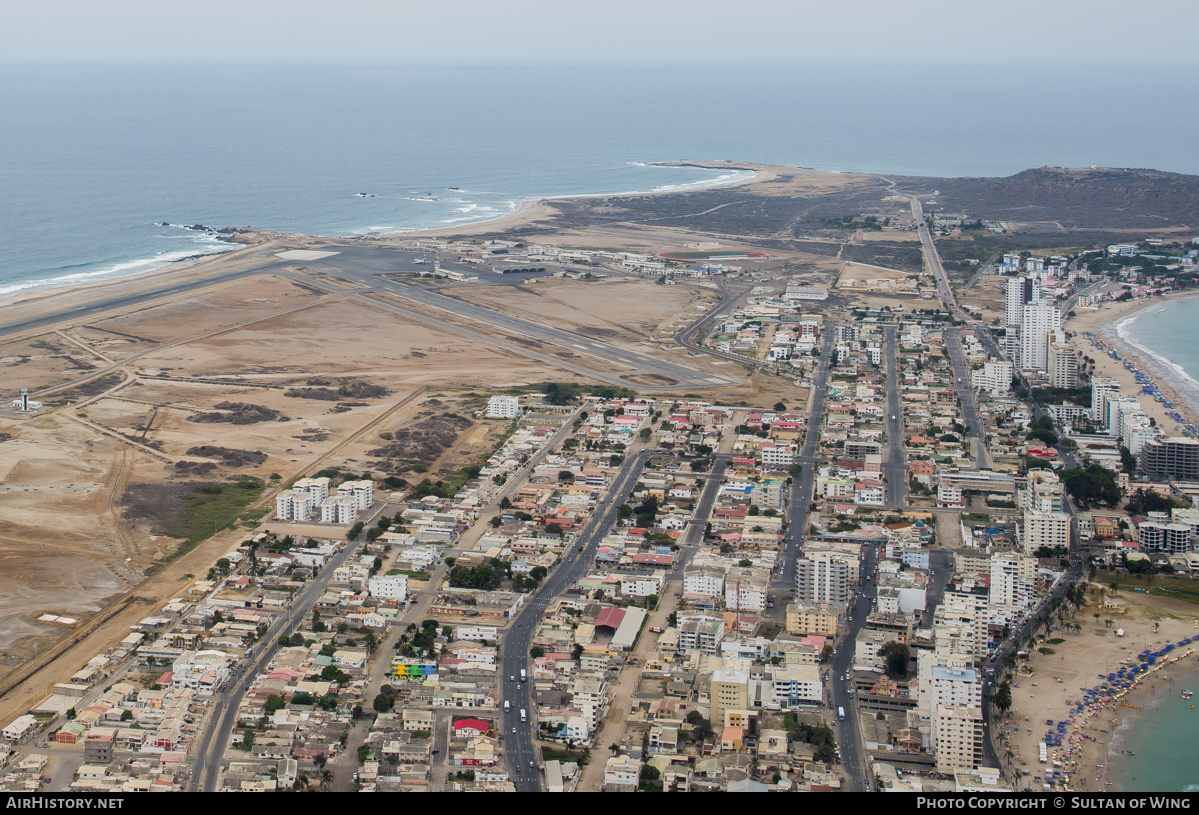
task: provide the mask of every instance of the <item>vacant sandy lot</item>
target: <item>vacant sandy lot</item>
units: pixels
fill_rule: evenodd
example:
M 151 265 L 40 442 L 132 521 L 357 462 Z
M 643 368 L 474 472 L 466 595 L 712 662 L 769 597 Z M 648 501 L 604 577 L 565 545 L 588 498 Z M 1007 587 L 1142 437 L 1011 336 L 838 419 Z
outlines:
M 650 280 L 610 278 L 597 281 L 553 280 L 539 281 L 517 286 L 463 287 L 446 290 L 447 294 L 477 304 L 588 336 L 628 346 L 632 342 L 647 340 L 656 334 L 667 333 L 666 328 L 677 322 L 679 327 L 697 318 L 703 312 L 693 307 L 703 302 L 718 303 L 719 293 L 686 286 L 661 286 Z
M 267 277 L 250 279 L 188 294 L 161 304 L 144 306 L 123 315 L 89 323 L 95 329 L 155 343 L 167 343 L 234 325 L 280 311 L 318 301 L 322 295 L 284 278 Z
M 119 443 L 60 416 L 45 415 L 17 422 L 0 421 L 0 429 L 14 437 L 0 443 L 0 650 L 12 652 L 16 640 L 26 637 L 57 637 L 60 628 L 32 622 L 44 610 L 85 618 L 122 589 L 138 562 L 124 563 L 126 556 L 148 565 L 155 544 L 147 538 L 118 528 L 115 501 L 133 470 L 134 456 Z
M 35 392 L 58 385 L 108 365 L 101 357 L 73 344 L 56 333 L 50 332 L 12 342 L 0 343 L 0 368 L 8 385 L 5 389 L 14 393 L 24 386 Z

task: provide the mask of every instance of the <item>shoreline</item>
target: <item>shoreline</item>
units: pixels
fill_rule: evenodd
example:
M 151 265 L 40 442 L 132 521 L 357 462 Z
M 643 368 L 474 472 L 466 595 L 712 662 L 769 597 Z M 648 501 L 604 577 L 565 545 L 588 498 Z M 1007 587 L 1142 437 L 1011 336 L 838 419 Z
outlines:
M 1170 409 L 1142 392 L 1134 374 L 1123 366 L 1124 360 L 1132 360 L 1142 372 L 1151 375 L 1156 386 L 1175 406 L 1174 410 L 1194 421 L 1199 419 L 1199 387 L 1178 383 L 1179 375 L 1168 366 L 1178 364 L 1164 355 L 1142 348 L 1132 339 L 1119 335 L 1120 327 L 1156 306 L 1176 303 L 1199 297 L 1199 292 L 1185 291 L 1152 298 L 1151 302 L 1132 302 L 1120 304 L 1105 304 L 1095 309 L 1074 309 L 1075 316 L 1064 325 L 1072 334 L 1069 340 L 1078 352 L 1095 360 L 1093 375 L 1110 377 L 1119 381 L 1122 394 L 1148 397 L 1140 400 L 1142 409 L 1157 421 L 1157 426 L 1169 435 L 1184 435 L 1184 426 L 1168 415 Z M 1119 352 L 1121 359 L 1112 359 L 1085 336 L 1087 331 Z M 1164 364 L 1156 355 L 1169 361 Z
M 1137 704 L 1137 711 L 1126 716 L 1112 733 L 1108 745 L 1103 776 L 1105 783 L 1109 777 L 1108 788 L 1113 792 L 1125 792 L 1126 781 L 1122 782 L 1120 777 L 1126 774 L 1129 763 L 1136 756 L 1123 752 L 1124 746 L 1129 743 L 1131 735 L 1147 724 L 1147 720 L 1157 716 L 1163 705 L 1181 699 L 1181 688 L 1193 688 L 1199 684 L 1199 664 L 1191 663 L 1191 667 L 1183 666 L 1180 674 L 1173 676 L 1164 673 L 1164 669 L 1176 666 L 1175 662 L 1164 666 L 1161 679 L 1169 681 L 1168 692 L 1158 695 L 1142 685 L 1128 695 L 1128 700 Z M 1185 656 L 1194 656 L 1194 650 L 1189 650 Z M 1174 692 L 1176 688 L 1180 688 L 1179 693 Z
M 1179 643 L 1196 635 L 1194 619 L 1188 612 L 1165 612 L 1153 604 L 1146 606 L 1136 603 L 1110 627 L 1090 621 L 1093 613 L 1113 613 L 1091 603 L 1074 618 L 1084 626 L 1080 633 L 1053 633 L 1048 655 L 1034 649 L 1012 681 L 1013 705 L 1001 722 L 997 717 L 1000 756 L 1004 756 L 1004 741 L 1009 745 L 1017 788 L 1040 792 L 1047 776 L 1057 770 L 1070 779 L 1056 788 L 1092 792 L 1107 790 L 1107 783 L 1120 768 L 1122 755 L 1115 752 L 1144 720 L 1143 712 L 1153 697 L 1154 682 L 1189 672 L 1189 661 L 1182 672 L 1175 666 L 1179 659 L 1193 660 L 1199 651 L 1199 641 L 1175 648 L 1146 672 L 1135 675 L 1136 683 L 1132 688 L 1093 692 L 1128 663 L 1140 664 L 1139 654 L 1146 650 L 1157 651 L 1169 643 Z M 1058 734 L 1057 724 L 1067 723 L 1058 746 L 1049 744 L 1046 764 L 1038 760 L 1039 744 L 1046 740 L 1047 730 Z
M 1116 337 L 1123 345 L 1150 358 L 1144 365 L 1167 379 L 1177 378 L 1180 384 L 1174 387 L 1182 394 L 1192 410 L 1199 411 L 1199 381 L 1178 362 L 1168 356 L 1138 341 L 1133 333 L 1132 325 L 1143 316 L 1149 316 L 1174 305 L 1199 296 L 1199 292 L 1190 292 L 1166 301 L 1161 309 L 1151 310 L 1152 305 L 1136 311 L 1113 323 L 1105 332 Z
M 356 242 L 484 234 L 527 226 L 550 217 L 554 211 L 550 205 L 553 201 L 621 196 L 672 195 L 719 187 L 733 187 L 769 180 L 777 175 L 762 167 L 750 166 L 743 162 L 720 167 L 724 162 L 646 162 L 647 166 L 678 167 L 753 173 L 748 177 L 721 177 L 704 181 L 660 187 L 646 191 L 627 191 L 608 193 L 584 193 L 519 200 L 513 210 L 495 216 L 448 226 L 384 232 L 370 232 L 328 236 L 310 233 L 281 232 L 255 227 L 247 227 L 248 233 L 282 241 Z M 228 247 L 209 252 L 191 252 L 185 257 L 167 260 L 156 266 L 127 274 L 120 268 L 38 279 L 13 283 L 15 290 L 0 294 L 0 306 L 8 306 L 26 295 L 42 295 L 69 290 L 80 290 L 121 281 L 134 281 L 181 268 L 189 264 L 231 254 L 244 247 L 233 241 L 222 241 Z M 154 257 L 140 257 L 114 262 L 117 267 L 136 267 L 155 263 Z

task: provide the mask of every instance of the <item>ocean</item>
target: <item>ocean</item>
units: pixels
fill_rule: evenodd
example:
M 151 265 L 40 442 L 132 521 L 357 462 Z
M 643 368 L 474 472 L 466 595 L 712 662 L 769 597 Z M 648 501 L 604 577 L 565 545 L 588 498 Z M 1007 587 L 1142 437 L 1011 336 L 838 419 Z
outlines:
M 1199 347 L 1195 342 L 1194 326 L 1199 315 L 1199 298 L 1187 297 L 1147 306 L 1120 320 L 1114 327 L 1119 338 L 1143 353 L 1142 360 L 1150 366 L 1194 406 L 1199 410 Z
M 184 256 L 226 248 L 211 237 L 176 225 L 243 226 L 333 236 L 439 227 L 500 216 L 525 200 L 556 196 L 676 189 L 728 181 L 728 172 L 655 166 L 654 162 L 721 158 L 832 170 L 944 176 L 1005 175 L 1042 165 L 1147 167 L 1199 174 L 1191 136 L 1199 122 L 1199 106 L 1178 103 L 1194 96 L 1188 74 L 1170 66 L 1061 63 L 795 63 L 755 67 L 727 67 L 716 56 L 697 55 L 695 65 L 665 68 L 460 67 L 126 67 L 1 65 L 0 77 L 0 297 L 29 289 L 147 271 Z M 1146 131 L 1143 117 L 1112 114 L 1135 103 L 1137 109 L 1170 110 L 1170 125 Z
M 1199 749 L 1199 702 L 1179 698 L 1183 688 L 1199 693 L 1199 670 L 1193 669 L 1172 684 L 1157 682 L 1157 692 L 1117 730 L 1118 748 L 1131 751 L 1134 755 L 1110 757 L 1114 774 L 1109 776 L 1113 782 L 1112 790 L 1122 792 L 1199 792 L 1199 767 L 1191 758 Z

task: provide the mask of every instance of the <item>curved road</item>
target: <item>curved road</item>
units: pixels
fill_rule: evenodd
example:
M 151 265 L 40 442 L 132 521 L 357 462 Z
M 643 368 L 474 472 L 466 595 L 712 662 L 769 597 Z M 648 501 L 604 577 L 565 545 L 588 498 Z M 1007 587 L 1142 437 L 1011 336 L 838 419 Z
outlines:
M 692 351 L 707 354 L 721 359 L 739 363 L 751 368 L 762 368 L 768 366 L 766 362 L 736 354 L 716 350 L 697 344 L 693 338 L 700 328 L 709 324 L 724 311 L 729 309 L 745 294 L 734 296 L 729 293 L 723 280 L 717 278 L 716 285 L 722 296 L 722 301 L 713 308 L 674 335 L 673 340 L 679 345 Z M 701 339 L 706 336 L 706 329 Z

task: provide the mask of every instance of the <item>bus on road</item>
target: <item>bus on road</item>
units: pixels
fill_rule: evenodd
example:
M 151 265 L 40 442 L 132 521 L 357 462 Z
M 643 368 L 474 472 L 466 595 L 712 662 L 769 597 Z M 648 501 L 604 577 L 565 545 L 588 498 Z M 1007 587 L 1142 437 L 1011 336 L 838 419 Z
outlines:
M 840 706 L 838 708 L 838 717 L 839 721 L 845 721 L 846 715 L 845 717 L 845 712 L 844 707 Z

